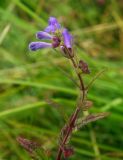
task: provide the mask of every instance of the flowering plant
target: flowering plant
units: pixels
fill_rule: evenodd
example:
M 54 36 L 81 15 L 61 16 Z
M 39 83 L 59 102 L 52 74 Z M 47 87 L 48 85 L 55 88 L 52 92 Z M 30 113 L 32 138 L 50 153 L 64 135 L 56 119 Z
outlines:
M 59 23 L 58 22 L 56 18 L 52 17 L 50 17 L 49 20 L 49 25 L 43 30 L 45 31 L 41 31 L 37 32 L 36 36 L 38 39 L 45 40 L 49 40 L 50 42 L 51 43 L 43 42 L 32 42 L 29 44 L 29 48 L 31 51 L 35 51 L 39 49 L 46 48 L 55 48 L 60 47 L 63 54 L 68 58 L 72 58 L 73 56 L 72 46 L 73 40 L 72 35 L 70 35 L 67 29 L 63 29 Z
M 72 134 L 74 130 L 77 130 L 91 122 L 105 117 L 109 114 L 107 113 L 103 113 L 89 114 L 88 109 L 93 106 L 92 105 L 93 103 L 89 100 L 87 98 L 87 94 L 90 87 L 94 81 L 103 71 L 99 72 L 91 81 L 86 87 L 83 80 L 83 74 L 90 74 L 90 71 L 88 65 L 85 61 L 80 59 L 79 61 L 77 60 L 73 47 L 74 43 L 73 42 L 73 36 L 69 33 L 67 29 L 62 27 L 60 25 L 55 17 L 50 17 L 48 22 L 49 22 L 48 26 L 42 31 L 37 32 L 36 37 L 41 40 L 43 41 L 39 42 L 32 42 L 29 44 L 29 48 L 31 51 L 35 51 L 39 49 L 48 48 L 60 48 L 62 55 L 70 60 L 75 71 L 77 77 L 79 81 L 79 85 L 78 83 L 77 86 L 79 89 L 79 93 L 75 111 L 72 113 L 68 121 L 64 126 L 61 131 L 59 141 L 58 153 L 57 154 L 56 160 L 61 160 L 62 156 L 62 155 L 66 158 L 67 158 L 73 155 L 74 153 L 73 147 L 69 146 L 69 142 Z M 28 146 L 30 146 L 30 142 L 32 145 L 33 143 L 24 139 L 20 138 L 19 139 L 19 143 L 28 150 Z M 80 111 L 83 112 L 83 116 L 81 118 Z M 47 40 L 50 42 L 45 42 L 45 40 Z

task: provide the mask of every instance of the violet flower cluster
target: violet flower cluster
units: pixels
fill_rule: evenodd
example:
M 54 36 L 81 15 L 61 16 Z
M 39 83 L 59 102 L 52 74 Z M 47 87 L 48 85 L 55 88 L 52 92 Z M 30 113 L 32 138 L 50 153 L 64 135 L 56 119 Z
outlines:
M 55 17 L 50 17 L 48 21 L 48 26 L 43 30 L 45 31 L 40 31 L 36 33 L 36 38 L 43 41 L 39 42 L 41 41 L 36 42 L 32 42 L 29 44 L 29 48 L 31 51 L 35 51 L 39 49 L 46 48 L 55 48 L 60 47 L 60 49 L 61 49 L 64 56 L 68 58 L 74 57 L 73 56 L 72 43 L 73 39 L 71 34 L 69 34 L 68 30 L 66 28 L 62 28 L 61 26 Z M 50 42 L 45 42 L 45 40 L 47 40 Z

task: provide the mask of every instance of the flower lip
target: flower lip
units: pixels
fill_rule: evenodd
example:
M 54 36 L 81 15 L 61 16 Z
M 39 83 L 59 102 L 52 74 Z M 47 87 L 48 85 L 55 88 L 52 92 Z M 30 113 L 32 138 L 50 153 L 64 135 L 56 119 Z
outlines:
M 53 36 L 52 35 L 48 33 L 43 31 L 40 31 L 36 33 L 36 38 L 41 39 L 49 40 L 52 39 Z
M 29 48 L 31 51 L 35 51 L 39 49 L 46 48 L 52 48 L 52 44 L 51 43 L 41 42 L 32 42 L 29 44 Z
M 50 17 L 48 21 L 49 25 L 54 25 L 58 23 L 57 19 L 54 17 Z
M 64 43 L 66 47 L 71 49 L 72 47 L 72 39 L 73 39 L 71 35 L 69 33 L 67 29 L 64 29 L 62 33 L 64 41 Z
M 49 32 L 54 33 L 56 29 L 55 28 L 53 25 L 50 25 L 46 27 L 44 31 L 48 33 L 51 33 Z
M 56 30 L 61 28 L 61 25 L 60 25 L 55 17 L 50 17 L 48 21 L 49 25 L 46 27 L 44 31 L 50 33 L 48 32 L 54 33 Z

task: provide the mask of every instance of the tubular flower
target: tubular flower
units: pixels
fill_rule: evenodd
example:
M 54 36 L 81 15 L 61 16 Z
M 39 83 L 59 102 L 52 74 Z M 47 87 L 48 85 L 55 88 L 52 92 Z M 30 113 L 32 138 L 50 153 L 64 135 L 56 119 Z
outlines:
M 52 48 L 52 44 L 51 43 L 41 42 L 31 42 L 29 45 L 30 50 L 35 51 L 39 49 L 46 48 Z
M 69 33 L 67 29 L 64 29 L 62 33 L 64 41 L 65 46 L 69 49 L 73 48 L 72 47 L 72 37 Z
M 50 40 L 50 43 L 44 42 L 32 42 L 29 44 L 29 48 L 31 51 L 35 51 L 39 49 L 46 48 L 55 48 L 59 46 L 61 42 L 60 35 L 59 36 L 55 34 L 57 33 L 54 33 L 58 31 L 57 30 L 61 28 L 61 27 L 56 18 L 52 17 L 50 17 L 48 22 L 49 22 L 48 28 L 47 26 L 44 31 L 40 31 L 36 33 L 36 38 L 42 40 Z
M 43 30 L 45 31 L 40 31 L 36 33 L 36 38 L 40 40 L 47 40 L 50 42 L 32 42 L 29 44 L 29 48 L 31 51 L 35 51 L 39 49 L 48 48 L 55 48 L 60 47 L 62 51 L 62 53 L 65 57 L 70 58 L 74 57 L 73 56 L 72 47 L 72 39 L 73 39 L 71 35 L 69 33 L 67 29 L 62 29 L 60 24 L 58 22 L 56 18 L 54 17 L 50 17 L 48 21 L 48 26 Z
M 36 33 L 36 38 L 40 39 L 49 40 L 53 38 L 53 36 L 52 35 L 48 33 L 43 31 L 40 31 Z
M 64 45 L 60 47 L 62 48 L 61 49 L 63 53 L 65 56 L 65 57 L 70 58 L 74 57 L 74 54 L 72 48 L 73 43 L 72 45 L 73 41 L 73 39 L 72 35 L 70 35 L 67 29 L 64 29 L 62 33 Z

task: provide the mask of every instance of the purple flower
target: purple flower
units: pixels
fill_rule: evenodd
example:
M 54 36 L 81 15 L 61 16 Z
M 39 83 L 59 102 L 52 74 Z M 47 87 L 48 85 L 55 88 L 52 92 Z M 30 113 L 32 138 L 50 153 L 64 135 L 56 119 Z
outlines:
M 72 39 L 73 39 L 71 35 L 69 33 L 67 29 L 63 29 L 62 31 L 61 25 L 60 25 L 55 17 L 50 17 L 48 21 L 48 27 L 45 28 L 45 31 L 40 31 L 36 33 L 36 38 L 43 40 L 49 40 L 50 42 L 51 43 L 43 42 L 32 42 L 29 44 L 29 48 L 31 51 L 35 51 L 39 49 L 46 48 L 56 48 L 60 46 L 62 51 L 63 55 L 68 58 L 72 58 L 74 56 L 72 48 Z
M 50 17 L 48 21 L 49 25 L 46 27 L 44 31 L 50 33 L 50 32 L 53 33 L 58 29 L 62 28 L 61 27 L 61 25 L 60 25 L 55 17 Z
M 48 21 L 49 25 L 56 25 L 60 26 L 56 18 L 54 17 L 50 17 Z
M 53 38 L 53 36 L 46 32 L 40 31 L 38 33 L 37 31 L 36 37 L 39 39 L 44 39 L 49 40 Z
M 72 37 L 69 33 L 67 29 L 64 29 L 62 33 L 64 41 L 65 46 L 69 49 L 73 48 L 72 47 L 72 42 L 73 38 Z
M 61 27 L 56 18 L 54 17 L 50 17 L 48 23 L 49 23 L 48 27 L 46 27 L 45 31 L 40 31 L 36 33 L 36 37 L 39 39 L 44 40 L 48 40 L 52 41 L 50 43 L 44 42 L 32 42 L 29 44 L 29 48 L 31 51 L 35 51 L 39 49 L 46 48 L 55 48 L 59 46 L 60 46 L 61 40 L 60 36 L 58 36 L 55 32 L 56 30 L 61 28 Z M 61 34 L 60 30 L 59 33 L 60 34 Z
M 29 49 L 33 51 L 35 51 L 39 49 L 46 48 L 52 48 L 52 44 L 51 43 L 41 42 L 31 42 L 29 45 Z

